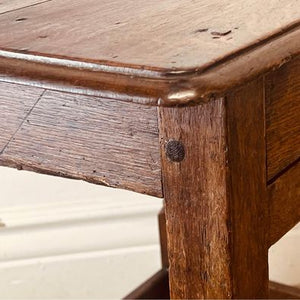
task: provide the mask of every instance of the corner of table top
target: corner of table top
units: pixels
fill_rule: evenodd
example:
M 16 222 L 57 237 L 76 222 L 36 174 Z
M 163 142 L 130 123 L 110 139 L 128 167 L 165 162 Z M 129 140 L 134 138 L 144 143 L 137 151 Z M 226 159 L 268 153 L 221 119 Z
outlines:
M 300 53 L 300 23 L 298 22 L 289 27 L 244 48 L 220 58 L 212 63 L 192 68 L 174 68 L 170 69 L 150 67 L 142 65 L 133 65 L 116 62 L 74 58 L 27 51 L 18 51 L 14 49 L 0 49 L 0 81 L 14 82 L 19 83 L 44 87 L 49 89 L 62 90 L 96 96 L 105 96 L 112 98 L 149 105 L 160 106 L 180 106 L 207 102 L 219 95 L 224 93 L 233 87 L 239 85 L 271 70 L 279 67 Z

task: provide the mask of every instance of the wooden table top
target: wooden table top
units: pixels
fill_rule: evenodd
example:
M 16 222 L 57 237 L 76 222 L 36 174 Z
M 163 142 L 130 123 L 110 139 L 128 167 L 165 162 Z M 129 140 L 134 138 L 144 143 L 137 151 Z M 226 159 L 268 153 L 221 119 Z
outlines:
M 149 82 L 139 82 L 140 91 L 136 82 L 123 82 L 118 79 L 118 90 L 124 92 L 126 85 L 133 93 L 156 97 L 164 91 L 172 96 L 161 97 L 165 103 L 172 101 L 184 101 L 201 97 L 207 92 L 220 90 L 220 76 L 230 84 L 245 77 L 271 67 L 289 55 L 299 51 L 299 42 L 294 37 L 283 42 L 284 48 L 276 42 L 277 37 L 291 32 L 299 27 L 300 13 L 300 0 L 273 0 L 269 1 L 251 0 L 240 1 L 220 0 L 203 0 L 199 1 L 185 0 L 142 0 L 138 1 L 132 0 L 63 0 L 1 0 L 0 5 L 0 68 L 8 69 L 7 63 L 3 61 L 6 57 L 49 64 L 49 59 L 54 57 L 50 64 L 122 74 L 145 78 L 168 78 L 168 82 L 158 82 L 155 88 L 149 88 Z M 270 43 L 268 50 L 269 54 L 258 52 L 252 58 L 255 63 L 249 61 L 250 54 L 241 63 L 224 73 L 213 78 L 202 78 L 188 85 L 188 92 L 178 97 L 177 90 L 170 86 L 170 81 L 187 76 L 201 75 L 208 70 L 229 60 L 233 61 L 237 57 L 264 45 Z M 111 89 L 116 80 L 112 79 L 108 86 L 102 85 L 102 89 Z M 201 92 L 190 92 L 190 86 L 201 87 Z
M 190 69 L 202 68 L 235 52 L 290 26 L 300 19 L 300 0 L 273 0 L 269 1 L 251 0 L 242 1 L 216 0 L 211 1 L 173 0 L 160 1 L 156 0 L 139 1 L 131 0 L 87 0 L 83 1 L 69 0 L 54 0 L 50 1 L 34 0 L 29 1 L 3 0 L 0 5 L 0 42 L 1 48 L 32 52 L 91 60 L 114 62 L 120 65 L 134 65 L 140 68 L 144 67 L 158 69 Z M 26 5 L 31 5 L 22 9 L 17 7 Z

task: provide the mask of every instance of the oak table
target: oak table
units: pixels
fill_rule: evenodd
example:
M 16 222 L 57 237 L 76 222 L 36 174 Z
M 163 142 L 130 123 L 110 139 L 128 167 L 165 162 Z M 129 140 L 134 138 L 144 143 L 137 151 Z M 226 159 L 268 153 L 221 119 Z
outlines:
M 190 0 L 100 0 L 1 0 L 0 8 L 0 165 L 73 178 L 165 198 L 165 212 L 160 218 L 164 269 L 135 291 L 128 297 L 215 298 L 268 298 L 268 248 L 277 241 L 300 220 L 299 156 L 300 152 L 300 4 L 299 0 L 244 1 Z M 271 284 L 273 298 L 275 294 L 285 295 L 280 285 Z M 170 296 L 167 281 L 169 277 Z

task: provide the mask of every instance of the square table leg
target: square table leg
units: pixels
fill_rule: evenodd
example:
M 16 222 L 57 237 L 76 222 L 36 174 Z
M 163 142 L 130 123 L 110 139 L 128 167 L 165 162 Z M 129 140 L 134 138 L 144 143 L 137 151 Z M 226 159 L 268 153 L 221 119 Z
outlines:
M 266 192 L 265 120 L 263 79 L 258 79 L 229 93 L 226 96 L 198 106 L 180 107 L 163 107 L 159 109 L 162 161 L 163 182 L 166 210 L 166 223 L 168 242 L 170 297 L 179 299 L 242 298 L 268 298 L 268 204 Z

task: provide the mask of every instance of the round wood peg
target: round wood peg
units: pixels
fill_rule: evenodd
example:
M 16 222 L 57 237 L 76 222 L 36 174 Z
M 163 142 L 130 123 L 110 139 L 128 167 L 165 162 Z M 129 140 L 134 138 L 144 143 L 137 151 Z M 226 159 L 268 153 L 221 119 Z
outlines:
M 181 141 L 177 141 L 177 140 L 172 139 L 168 141 L 167 141 L 165 149 L 168 159 L 173 162 L 180 162 L 184 159 L 185 155 L 185 149 L 183 144 Z

